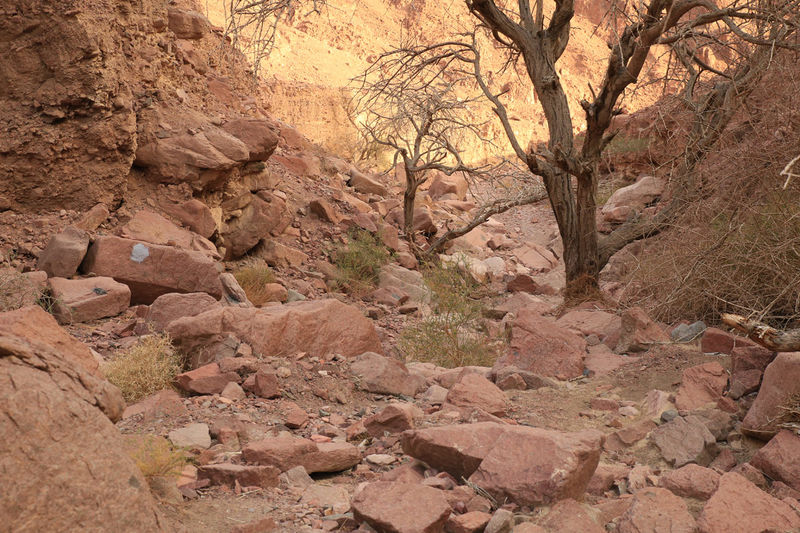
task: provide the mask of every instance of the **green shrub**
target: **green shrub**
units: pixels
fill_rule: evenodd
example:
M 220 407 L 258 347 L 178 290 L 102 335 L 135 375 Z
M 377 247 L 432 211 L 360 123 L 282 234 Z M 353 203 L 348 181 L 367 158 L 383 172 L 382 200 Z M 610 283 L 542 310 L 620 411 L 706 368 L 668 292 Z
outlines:
M 256 307 L 264 305 L 269 299 L 269 292 L 265 289 L 268 284 L 275 283 L 276 279 L 274 274 L 267 265 L 252 265 L 243 268 L 233 274 L 235 278 L 247 296 L 248 300 Z
M 364 230 L 350 231 L 346 244 L 338 246 L 332 254 L 333 263 L 337 268 L 337 275 L 335 281 L 338 287 L 354 295 L 362 295 L 374 288 L 378 280 L 381 267 L 390 260 L 390 254 L 386 247 L 378 237 Z
M 426 267 L 423 273 L 426 285 L 431 295 L 431 314 L 416 324 L 408 327 L 401 334 L 399 346 L 408 360 L 427 362 L 450 368 L 470 365 L 491 366 L 502 343 L 489 336 L 483 323 L 483 307 L 477 296 L 482 287 L 474 281 L 456 265 Z
M 149 395 L 172 386 L 173 379 L 181 371 L 181 360 L 171 343 L 169 336 L 165 334 L 153 334 L 144 337 L 135 345 L 119 353 L 108 363 L 104 367 L 104 372 L 107 380 L 118 387 L 122 392 L 123 396 L 128 403 L 133 403 Z

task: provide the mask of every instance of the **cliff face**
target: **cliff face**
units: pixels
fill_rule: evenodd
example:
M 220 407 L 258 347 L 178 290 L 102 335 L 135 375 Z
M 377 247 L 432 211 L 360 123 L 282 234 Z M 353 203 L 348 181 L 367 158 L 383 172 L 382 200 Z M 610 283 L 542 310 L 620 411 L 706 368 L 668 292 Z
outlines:
M 269 96 L 262 103 L 274 116 L 292 124 L 314 141 L 335 152 L 350 155 L 355 154 L 356 130 L 347 114 L 347 105 L 351 95 L 351 79 L 360 74 L 383 52 L 402 43 L 431 43 L 451 38 L 458 33 L 475 27 L 475 19 L 467 11 L 463 2 L 360 0 L 338 0 L 331 3 L 319 16 L 298 8 L 291 19 L 280 25 L 274 50 L 262 63 L 261 70 L 264 81 L 261 93 Z M 559 63 L 563 83 L 569 97 L 576 131 L 583 129 L 583 112 L 578 101 L 590 97 L 589 83 L 596 88 L 602 81 L 608 52 L 607 41 L 613 36 L 606 15 L 612 1 L 577 1 L 569 47 Z M 504 99 L 521 143 L 544 140 L 547 131 L 544 118 L 522 65 L 515 71 L 501 72 L 505 57 L 500 50 L 487 45 L 483 51 L 486 78 L 498 93 L 503 86 L 511 87 Z M 661 86 L 642 87 L 627 95 L 622 107 L 631 112 L 654 103 L 659 98 Z M 490 121 L 487 136 L 503 147 L 508 148 L 504 133 L 486 105 L 475 113 L 475 122 Z M 221 0 L 209 0 L 201 6 L 216 25 L 225 25 L 224 4 Z M 486 156 L 486 147 L 476 142 L 466 150 L 472 157 Z M 653 77 L 649 72 L 642 81 L 647 81 Z

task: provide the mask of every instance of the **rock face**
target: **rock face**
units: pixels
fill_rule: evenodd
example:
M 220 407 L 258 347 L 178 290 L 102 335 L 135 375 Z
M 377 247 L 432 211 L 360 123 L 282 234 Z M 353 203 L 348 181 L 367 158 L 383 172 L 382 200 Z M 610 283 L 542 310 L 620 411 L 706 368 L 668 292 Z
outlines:
M 174 341 L 183 349 L 192 354 L 191 364 L 195 367 L 211 362 L 202 347 L 213 345 L 229 335 L 233 335 L 251 346 L 255 352 L 267 356 L 281 356 L 301 352 L 317 355 L 337 353 L 349 357 L 368 351 L 378 352 L 382 350 L 380 340 L 372 322 L 356 308 L 333 299 L 298 302 L 260 309 L 225 307 L 211 310 L 192 317 L 186 317 L 173 321 L 167 329 Z
M 402 434 L 402 444 L 404 452 L 440 470 L 446 471 L 456 478 L 467 477 L 500 501 L 506 498 L 521 505 L 542 505 L 566 498 L 581 498 L 598 464 L 603 440 L 602 434 L 596 431 L 588 431 L 569 433 L 529 427 L 506 426 L 490 422 L 407 431 Z
M 788 504 L 765 493 L 741 475 L 730 471 L 720 478 L 719 487 L 704 508 L 698 522 L 699 530 L 703 533 L 726 533 L 734 531 L 790 531 L 800 527 L 800 515 Z
M 158 532 L 169 530 L 156 509 L 147 483 L 131 459 L 125 454 L 120 434 L 109 419 L 118 420 L 125 404 L 118 389 L 88 371 L 75 356 L 75 344 L 80 344 L 58 326 L 54 319 L 38 308 L 27 308 L 0 315 L 0 471 L 5 479 L 14 481 L 5 484 L 0 502 L 0 515 L 8 531 L 65 531 L 78 529 L 83 531 Z M 84 346 L 86 357 L 94 361 Z
M 119 283 L 108 277 L 93 277 L 84 279 L 72 280 L 61 278 L 50 278 L 48 282 L 54 299 L 53 312 L 60 323 L 85 322 L 102 318 L 115 316 L 125 311 L 130 304 L 131 292 L 127 285 Z
M 0 106 L 5 111 L 0 118 L 0 130 L 7 133 L 0 140 L 0 198 L 9 200 L 12 208 L 35 211 L 43 207 L 87 210 L 99 202 L 115 203 L 124 191 L 136 144 L 136 113 L 133 108 L 131 90 L 122 73 L 130 60 L 123 54 L 122 41 L 130 26 L 151 27 L 152 19 L 133 15 L 126 25 L 119 22 L 116 11 L 103 3 L 93 0 L 82 5 L 81 11 L 76 13 L 70 5 L 42 0 L 32 0 L 19 7 L 8 5 L 0 35 L 0 71 L 4 72 Z
M 38 269 L 47 272 L 49 277 L 56 277 L 69 278 L 76 273 L 87 252 L 89 244 L 89 234 L 75 227 L 69 226 L 60 233 L 53 236 L 39 256 L 37 265 Z
M 382 481 L 368 484 L 361 489 L 351 501 L 355 519 L 367 523 L 378 531 L 389 533 L 438 533 L 444 531 L 444 525 L 451 511 L 443 491 L 419 484 Z
M 508 353 L 498 361 L 495 367 L 512 366 L 544 376 L 568 379 L 582 375 L 584 368 L 584 360 L 586 353 L 586 343 L 582 338 L 529 310 L 521 309 L 512 326 L 512 335 Z
M 783 412 L 780 408 L 791 396 L 800 392 L 800 352 L 780 353 L 767 367 L 761 387 L 755 401 L 742 422 L 742 432 L 751 436 L 766 440 L 775 435 L 778 431 L 776 421 Z
M 750 462 L 754 467 L 760 470 L 774 480 L 782 481 L 796 490 L 800 490 L 800 453 L 800 437 L 788 430 L 782 430 L 753 456 Z
M 111 277 L 131 288 L 131 304 L 150 304 L 160 295 L 172 292 L 205 292 L 217 298 L 223 294 L 215 262 L 205 254 L 167 246 L 155 245 L 122 238 L 110 237 L 99 237 L 90 247 L 88 254 L 81 267 L 82 272 Z

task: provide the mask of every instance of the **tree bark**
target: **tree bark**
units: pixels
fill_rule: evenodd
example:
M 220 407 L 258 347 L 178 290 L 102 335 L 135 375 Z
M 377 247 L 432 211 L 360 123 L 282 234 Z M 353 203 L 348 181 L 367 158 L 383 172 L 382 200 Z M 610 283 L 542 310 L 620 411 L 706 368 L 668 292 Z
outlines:
M 729 314 L 722 314 L 721 318 L 724 323 L 744 333 L 753 341 L 771 350 L 778 352 L 787 352 L 800 351 L 800 329 L 782 330 L 778 330 L 760 322 L 748 319 L 739 315 Z

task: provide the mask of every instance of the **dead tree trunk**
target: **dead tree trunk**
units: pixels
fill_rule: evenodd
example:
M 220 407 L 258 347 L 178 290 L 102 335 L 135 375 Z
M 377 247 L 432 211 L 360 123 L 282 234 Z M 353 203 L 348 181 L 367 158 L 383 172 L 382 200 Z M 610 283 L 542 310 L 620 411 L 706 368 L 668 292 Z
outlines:
M 778 330 L 760 322 L 748 319 L 739 315 L 729 314 L 722 314 L 721 318 L 724 323 L 746 334 L 751 340 L 771 350 L 778 352 L 787 352 L 800 351 L 800 329 L 782 330 Z

